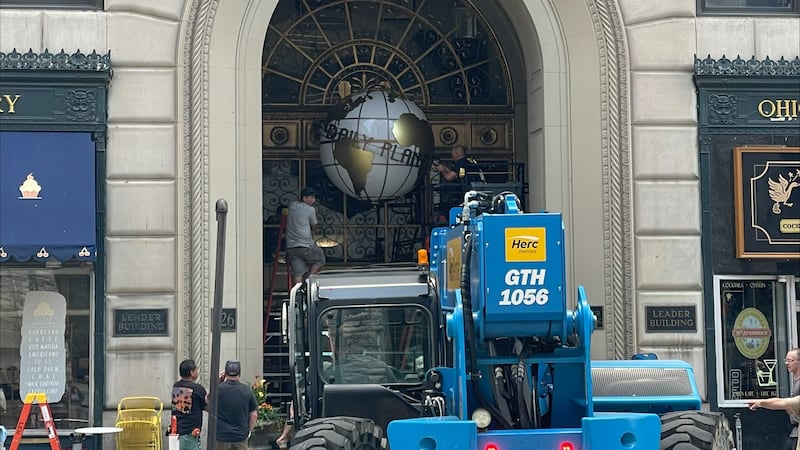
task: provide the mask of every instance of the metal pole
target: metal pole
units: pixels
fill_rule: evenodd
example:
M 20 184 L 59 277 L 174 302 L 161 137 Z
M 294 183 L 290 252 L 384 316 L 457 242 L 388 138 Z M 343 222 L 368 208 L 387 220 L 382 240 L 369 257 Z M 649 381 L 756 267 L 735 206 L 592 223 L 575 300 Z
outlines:
M 212 444 L 216 439 L 218 407 L 218 397 L 220 346 L 220 337 L 222 297 L 223 291 L 225 244 L 226 216 L 228 211 L 227 202 L 223 199 L 218 199 L 216 203 L 217 236 L 214 299 L 211 315 L 211 352 L 209 386 L 209 415 L 207 439 L 209 443 L 208 448 L 213 448 Z
M 743 450 L 742 435 L 742 425 L 740 417 L 740 413 L 735 413 L 735 432 L 736 446 L 736 450 Z

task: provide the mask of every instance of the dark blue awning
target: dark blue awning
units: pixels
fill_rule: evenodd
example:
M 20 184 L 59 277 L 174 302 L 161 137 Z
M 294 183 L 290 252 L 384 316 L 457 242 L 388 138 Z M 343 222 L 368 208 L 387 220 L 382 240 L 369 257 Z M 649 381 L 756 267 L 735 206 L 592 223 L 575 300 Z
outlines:
M 86 261 L 96 260 L 95 179 L 95 146 L 90 133 L 64 132 L 0 132 L 0 263 L 12 258 L 18 261 L 36 260 L 43 261 L 52 258 L 62 261 L 74 259 Z

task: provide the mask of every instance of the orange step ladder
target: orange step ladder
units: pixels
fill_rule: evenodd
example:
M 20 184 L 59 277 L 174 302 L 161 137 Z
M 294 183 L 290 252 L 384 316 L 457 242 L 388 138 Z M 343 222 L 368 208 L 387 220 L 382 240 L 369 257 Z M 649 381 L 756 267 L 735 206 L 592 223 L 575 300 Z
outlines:
M 270 275 L 269 292 L 267 302 L 264 310 L 263 343 L 267 343 L 267 330 L 274 297 L 276 272 L 280 263 L 279 258 L 281 252 L 281 248 L 287 222 L 288 212 L 288 207 L 283 207 L 281 210 L 279 226 L 277 237 L 277 242 L 273 257 L 273 262 Z M 291 265 L 286 260 L 287 292 L 290 292 L 293 285 L 292 280 Z
M 51 411 L 45 393 L 28 393 L 25 397 L 22 410 L 16 427 L 14 436 L 9 450 L 18 450 L 22 438 L 26 423 L 30 415 L 33 403 L 38 403 L 41 412 L 41 416 L 44 421 L 46 431 L 50 446 L 52 450 L 62 450 L 58 437 Z

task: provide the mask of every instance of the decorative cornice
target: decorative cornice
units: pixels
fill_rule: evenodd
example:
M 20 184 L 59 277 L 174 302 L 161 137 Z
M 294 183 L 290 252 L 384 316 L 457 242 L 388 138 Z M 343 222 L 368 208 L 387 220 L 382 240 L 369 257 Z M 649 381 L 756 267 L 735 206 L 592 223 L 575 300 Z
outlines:
M 627 51 L 621 19 L 614 0 L 586 0 L 595 28 L 596 39 L 599 44 L 601 76 L 601 124 L 603 138 L 601 142 L 602 159 L 605 256 L 606 264 L 605 280 L 606 316 L 611 319 L 606 325 L 606 354 L 609 359 L 628 359 L 634 352 L 635 339 L 632 319 L 634 313 L 631 269 L 632 265 L 631 182 L 630 176 L 629 111 L 628 103 L 629 87 L 627 60 Z
M 745 60 L 738 56 L 735 60 L 730 60 L 724 55 L 719 60 L 713 59 L 709 54 L 708 57 L 701 60 L 695 56 L 694 69 L 695 76 L 718 76 L 741 77 L 796 77 L 800 76 L 800 55 L 791 61 L 787 60 L 783 57 L 776 61 L 767 57 L 763 60 L 756 59 L 754 55 L 750 60 Z
M 54 54 L 45 49 L 43 53 L 36 53 L 31 49 L 25 53 L 19 53 L 15 48 L 9 53 L 0 52 L 0 70 L 37 70 L 72 71 L 111 72 L 111 60 L 110 51 L 105 54 L 99 54 L 94 50 L 89 54 L 83 54 L 79 50 L 71 54 L 66 53 L 63 49 L 58 53 Z

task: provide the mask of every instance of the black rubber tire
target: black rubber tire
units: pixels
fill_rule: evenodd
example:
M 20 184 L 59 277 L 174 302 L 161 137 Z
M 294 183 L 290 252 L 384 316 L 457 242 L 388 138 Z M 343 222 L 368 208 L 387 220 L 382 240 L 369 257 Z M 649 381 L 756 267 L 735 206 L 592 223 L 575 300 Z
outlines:
M 662 425 L 660 450 L 734 450 L 733 436 L 727 419 L 722 413 L 702 411 L 681 411 L 661 415 L 661 421 Z
M 332 417 L 317 419 L 307 422 L 303 428 L 295 434 L 291 442 L 290 450 L 388 450 L 388 445 L 382 429 L 371 420 L 362 418 L 350 417 Z

